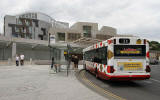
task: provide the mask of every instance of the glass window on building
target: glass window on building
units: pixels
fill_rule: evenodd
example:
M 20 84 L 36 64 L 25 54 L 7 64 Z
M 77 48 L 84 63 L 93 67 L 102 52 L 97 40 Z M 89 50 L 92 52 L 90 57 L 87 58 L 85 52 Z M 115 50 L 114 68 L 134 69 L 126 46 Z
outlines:
M 57 33 L 58 35 L 58 40 L 61 41 L 65 41 L 65 33 L 61 33 L 59 32 Z
M 18 24 L 21 25 L 22 25 L 22 22 L 19 18 L 18 20 Z
M 32 27 L 29 27 L 29 33 L 32 33 Z
M 91 26 L 83 26 L 83 36 L 86 37 L 91 37 Z
M 13 38 L 14 37 L 18 37 L 18 34 L 16 33 L 12 33 Z
M 68 40 L 76 40 L 80 38 L 80 34 L 74 33 L 69 33 L 68 36 Z
M 19 28 L 17 27 L 15 27 L 15 32 L 19 33 L 17 32 L 19 32 Z
M 23 27 L 23 33 L 26 33 L 26 29 L 27 28 Z
M 25 20 L 27 26 L 29 26 L 29 24 L 30 24 L 28 20 Z
M 81 38 L 81 34 L 77 34 L 77 39 Z

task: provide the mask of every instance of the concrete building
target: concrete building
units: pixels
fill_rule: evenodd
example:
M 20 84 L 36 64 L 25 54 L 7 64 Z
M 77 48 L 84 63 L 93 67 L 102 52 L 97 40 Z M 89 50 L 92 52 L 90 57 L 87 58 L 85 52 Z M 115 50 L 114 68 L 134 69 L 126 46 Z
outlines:
M 102 27 L 99 31 L 97 35 L 96 33 L 96 39 L 105 40 L 117 35 L 117 30 L 115 28 L 106 26 L 102 26 Z
M 64 55 L 61 54 L 61 52 L 60 48 L 52 48 L 48 47 L 48 41 L 40 40 L 29 39 L 19 38 L 12 38 L 1 36 L 0 37 L 0 66 L 2 62 L 7 62 L 4 64 L 8 64 L 8 62 L 16 63 L 15 62 L 15 56 L 16 54 L 21 55 L 19 54 L 24 54 L 25 58 L 25 64 L 26 62 L 28 63 L 45 64 L 51 63 L 49 61 L 53 55 L 55 58 L 55 62 L 59 62 L 62 59 L 64 59 Z
M 160 51 L 152 50 L 150 50 L 150 59 L 154 59 L 153 60 L 155 59 L 160 61 Z
M 13 16 L 9 15 L 6 15 L 4 18 L 4 36 L 0 36 L 0 60 L 7 60 L 14 61 L 15 59 L 15 55 L 18 54 L 24 54 L 25 56 L 25 60 L 30 61 L 30 60 L 37 61 L 35 60 L 40 60 L 39 63 L 42 60 L 50 60 L 52 55 L 54 55 L 56 61 L 58 61 L 62 58 L 61 55 L 61 50 L 58 49 L 60 48 L 50 48 L 48 42 L 48 36 L 49 36 L 48 32 L 50 28 L 59 28 L 63 29 L 65 28 L 69 28 L 69 24 L 65 22 L 57 21 L 51 17 L 43 13 L 37 12 L 29 12 L 25 13 Z
M 97 33 L 98 33 L 98 23 L 86 22 L 78 22 L 74 24 L 69 28 L 72 29 L 77 30 L 81 32 L 81 36 L 84 37 L 91 38 L 95 38 Z
M 105 40 L 112 37 L 117 35 L 117 33 L 116 29 L 111 27 L 105 26 L 103 26 L 99 31 L 98 28 L 98 23 L 84 22 L 78 22 L 74 24 L 69 28 L 64 29 L 58 28 L 60 29 L 56 28 L 51 28 L 49 31 L 50 34 L 54 34 L 55 36 L 56 42 L 61 42 L 59 41 L 68 42 L 72 42 L 81 38 L 90 38 L 94 39 Z
M 69 24 L 65 22 L 62 22 L 54 20 L 53 18 L 43 13 L 37 12 L 27 12 L 29 13 L 25 13 L 13 16 L 9 15 L 6 15 L 4 18 L 4 36 L 9 37 L 25 38 L 27 39 L 44 40 L 48 40 L 48 30 L 53 27 L 56 28 L 69 28 Z
M 71 42 L 80 38 L 81 38 L 81 31 L 80 30 L 76 30 L 67 28 L 66 29 L 56 28 L 52 28 L 49 30 L 49 34 L 50 32 L 53 36 L 54 33 L 56 42 Z
M 46 60 L 50 60 L 53 55 L 54 57 L 56 62 L 61 63 L 65 63 L 64 51 L 67 47 L 67 45 L 71 47 L 74 52 L 78 48 L 79 51 L 88 46 L 93 44 L 110 38 L 115 36 L 119 36 L 116 29 L 112 27 L 104 26 L 99 30 L 98 29 L 98 23 L 86 22 L 78 22 L 69 27 L 69 23 L 57 21 L 55 20 L 51 17 L 43 13 L 35 12 L 30 12 L 26 13 L 13 16 L 7 15 L 5 16 L 4 21 L 4 36 L 0 36 L 0 60 L 10 60 L 14 61 L 16 53 L 17 54 L 24 54 L 25 56 L 25 60 L 32 61 L 39 61 L 39 63 L 41 63 Z M 55 42 L 51 41 L 51 36 L 53 41 Z M 49 39 L 50 41 L 47 40 Z

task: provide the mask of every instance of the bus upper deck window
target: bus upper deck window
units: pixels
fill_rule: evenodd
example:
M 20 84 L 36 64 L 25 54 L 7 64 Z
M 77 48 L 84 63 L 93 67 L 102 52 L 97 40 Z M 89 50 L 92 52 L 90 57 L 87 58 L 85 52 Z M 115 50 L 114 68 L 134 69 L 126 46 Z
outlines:
M 129 44 L 130 43 L 130 39 L 124 38 L 120 38 L 119 41 L 120 44 Z

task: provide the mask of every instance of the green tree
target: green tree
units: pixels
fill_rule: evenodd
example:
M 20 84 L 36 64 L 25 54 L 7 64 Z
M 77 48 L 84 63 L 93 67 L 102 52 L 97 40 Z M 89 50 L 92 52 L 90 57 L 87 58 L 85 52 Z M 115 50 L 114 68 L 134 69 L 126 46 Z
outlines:
M 160 43 L 156 41 L 150 41 L 149 43 L 150 47 L 150 50 L 160 50 Z

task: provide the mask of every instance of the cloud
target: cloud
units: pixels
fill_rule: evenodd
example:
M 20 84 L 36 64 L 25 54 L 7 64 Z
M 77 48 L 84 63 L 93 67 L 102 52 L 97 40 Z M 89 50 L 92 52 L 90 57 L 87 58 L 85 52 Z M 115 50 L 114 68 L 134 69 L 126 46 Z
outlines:
M 26 1 L 18 0 L 1 0 L 0 7 L 0 30 L 2 33 L 3 16 L 7 14 L 13 15 L 27 11 L 33 11 L 42 12 L 47 14 L 51 16 L 55 19 L 57 20 L 69 22 L 71 24 L 72 24 L 78 21 L 82 21 L 95 22 L 99 23 L 100 26 L 104 25 L 113 27 L 117 28 L 118 33 L 121 34 L 127 33 L 130 34 L 138 35 L 138 36 L 147 38 L 151 40 L 159 40 L 160 36 L 159 34 L 160 32 L 160 12 L 159 14 L 160 6 L 160 1 L 158 0 L 115 0 L 117 1 L 109 0 L 24 0 Z

